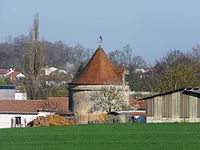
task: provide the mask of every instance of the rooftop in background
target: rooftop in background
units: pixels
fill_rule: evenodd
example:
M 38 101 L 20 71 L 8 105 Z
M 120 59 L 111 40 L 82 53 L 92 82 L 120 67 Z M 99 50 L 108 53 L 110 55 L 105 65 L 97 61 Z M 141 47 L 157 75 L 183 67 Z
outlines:
M 123 77 L 124 69 L 120 68 L 115 68 L 112 64 L 112 63 L 107 56 L 103 49 L 99 47 L 94 54 L 84 69 L 79 78 L 71 82 L 70 84 L 83 85 L 99 85 L 111 83 L 118 84 L 122 84 L 123 82 Z
M 9 72 L 11 73 L 7 74 L 7 78 L 8 77 L 12 79 L 17 77 L 21 78 L 19 77 L 24 78 L 25 78 L 25 74 L 24 76 L 21 72 L 17 71 L 12 71 L 14 72 Z
M 12 80 L 16 80 L 18 78 L 24 78 L 25 76 L 25 75 L 21 73 L 23 72 L 17 71 L 16 70 L 11 68 L 7 69 L 3 68 L 4 69 L 0 68 L 0 76 L 10 78 Z
M 8 73 L 9 69 L 1 69 L 0 67 L 0 74 L 2 74 L 3 75 Z

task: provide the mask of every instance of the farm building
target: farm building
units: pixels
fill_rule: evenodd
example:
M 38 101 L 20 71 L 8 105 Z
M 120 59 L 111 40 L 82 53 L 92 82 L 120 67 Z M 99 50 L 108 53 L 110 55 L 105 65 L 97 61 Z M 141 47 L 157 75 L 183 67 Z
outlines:
M 147 123 L 152 123 L 173 122 L 200 122 L 200 89 L 196 88 L 197 89 L 180 89 L 169 92 L 164 93 L 155 95 L 150 97 L 142 98 L 145 102 L 146 112 L 146 119 Z
M 25 127 L 27 124 L 28 123 L 33 120 L 37 117 L 40 116 L 44 116 L 56 113 L 61 115 L 68 116 L 73 115 L 69 112 L 68 111 L 68 103 L 67 98 L 50 98 L 46 100 L 0 100 L 0 128 L 4 128 L 21 127 Z
M 106 122 L 111 123 L 131 123 L 136 121 L 139 122 L 144 123 L 145 121 L 145 110 L 131 110 L 127 111 L 115 111 L 108 113 L 108 121 Z
M 125 77 L 125 69 L 121 68 L 117 68 L 113 66 L 111 62 L 102 48 L 99 45 L 99 47 L 94 54 L 88 63 L 79 77 L 79 78 L 69 83 L 69 110 L 73 112 L 75 117 L 75 123 L 80 124 L 86 124 L 95 120 L 99 117 L 97 112 L 97 118 L 94 117 L 95 113 L 90 111 L 93 106 L 93 102 L 90 98 L 92 94 L 102 91 L 102 87 L 109 88 L 109 85 L 112 85 L 116 87 L 116 88 L 123 89 L 124 97 L 123 97 L 125 101 L 129 102 L 129 86 L 126 85 L 124 75 Z M 92 114 L 93 116 L 91 121 L 90 117 Z

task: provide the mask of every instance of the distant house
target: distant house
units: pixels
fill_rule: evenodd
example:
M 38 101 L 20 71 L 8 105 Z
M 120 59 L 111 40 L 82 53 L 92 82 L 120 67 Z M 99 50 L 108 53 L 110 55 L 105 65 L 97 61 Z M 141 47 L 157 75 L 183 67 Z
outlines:
M 25 77 L 25 75 L 18 71 L 12 71 L 14 72 L 10 72 L 5 76 L 8 77 L 11 81 L 15 80 L 18 81 L 22 81 Z
M 49 76 L 50 75 L 56 72 L 60 73 L 67 74 L 67 71 L 60 69 L 59 69 L 55 67 L 45 67 L 41 69 L 41 74 Z
M 10 80 L 13 84 L 17 84 L 25 78 L 25 75 L 19 71 L 16 71 L 11 68 L 9 69 L 0 69 L 0 76 L 5 78 L 10 79 Z
M 155 95 L 150 97 L 142 98 L 145 102 L 146 112 L 146 119 L 147 123 L 177 122 L 200 122 L 200 89 L 196 88 L 198 89 L 180 89 L 160 94 Z
M 58 68 L 52 67 L 43 67 L 41 70 L 41 74 L 49 76 L 47 75 L 51 75 L 51 73 L 52 73 L 57 70 L 58 70 Z
M 41 69 L 41 71 L 40 78 L 44 80 L 45 80 L 47 86 L 48 85 L 56 85 L 70 82 L 73 77 L 73 75 L 64 70 L 53 67 L 45 67 Z
M 28 123 L 33 120 L 38 116 L 44 116 L 55 113 L 65 116 L 73 114 L 69 112 L 68 111 L 68 102 L 67 98 L 50 98 L 47 100 L 0 100 L 0 128 L 4 128 L 21 127 L 25 127 L 27 124 Z
M 149 73 L 155 70 L 155 68 L 150 66 L 146 66 L 148 67 L 138 68 L 136 68 L 135 72 L 140 75 L 140 78 L 144 78 L 149 76 Z

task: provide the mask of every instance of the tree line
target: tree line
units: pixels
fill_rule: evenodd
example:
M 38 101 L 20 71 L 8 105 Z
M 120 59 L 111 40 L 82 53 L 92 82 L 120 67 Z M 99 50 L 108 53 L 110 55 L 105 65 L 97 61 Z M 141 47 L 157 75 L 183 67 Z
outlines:
M 29 94 L 28 94 L 30 99 L 39 99 L 41 96 L 41 92 L 43 88 L 43 83 L 38 79 L 39 73 L 39 68 L 46 66 L 52 66 L 69 71 L 75 75 L 75 77 L 78 77 L 85 65 L 94 53 L 95 49 L 87 49 L 82 46 L 78 43 L 75 47 L 70 46 L 62 41 L 52 42 L 46 41 L 40 38 L 39 33 L 39 17 L 37 14 L 34 18 L 34 22 L 32 27 L 28 35 L 21 35 L 13 38 L 9 37 L 9 40 L 3 43 L 0 43 L 0 68 L 7 68 L 11 67 L 17 70 L 21 70 L 27 77 L 25 82 L 26 90 Z M 138 91 L 143 91 L 164 92 L 181 88 L 188 87 L 198 87 L 200 83 L 200 46 L 198 45 L 190 50 L 189 52 L 183 52 L 180 50 L 172 50 L 168 51 L 165 55 L 155 62 L 156 63 L 152 66 L 152 69 L 142 73 L 135 71 L 138 69 L 147 68 L 148 66 L 147 62 L 140 56 L 134 55 L 132 48 L 128 44 L 122 48 L 124 49 L 111 51 L 108 55 L 114 65 L 126 68 L 129 72 L 129 73 L 126 79 L 130 86 L 131 90 Z
M 78 44 L 73 47 L 66 44 L 62 41 L 50 42 L 43 40 L 42 42 L 44 46 L 44 65 L 57 67 L 58 68 L 65 69 L 65 70 L 69 68 L 71 64 L 76 66 L 76 65 L 89 59 L 91 56 L 94 50 L 85 48 L 79 44 Z M 25 58 L 25 54 L 26 54 L 28 48 L 28 44 L 29 36 L 21 35 L 16 37 L 15 37 L 8 41 L 1 43 L 0 44 L 0 68 L 6 68 L 11 67 L 16 69 L 17 70 L 22 70 L 24 69 L 23 62 Z
M 108 54 L 111 60 L 115 66 L 124 66 L 129 70 L 129 74 L 126 80 L 129 83 L 131 90 L 138 91 L 165 92 L 178 89 L 183 88 L 199 87 L 200 83 L 200 45 L 196 46 L 189 51 L 188 52 L 184 52 L 180 50 L 174 49 L 170 50 L 163 56 L 159 60 L 155 60 L 155 64 L 149 68 L 149 66 L 145 60 L 140 56 L 135 56 L 132 54 L 132 50 L 128 44 L 121 50 L 116 50 Z M 137 72 L 136 69 L 147 68 L 146 72 Z

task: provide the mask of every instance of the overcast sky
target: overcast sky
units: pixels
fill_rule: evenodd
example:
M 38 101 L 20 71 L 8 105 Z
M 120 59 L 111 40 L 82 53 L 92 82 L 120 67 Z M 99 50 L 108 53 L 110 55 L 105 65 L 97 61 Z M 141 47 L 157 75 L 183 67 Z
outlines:
M 200 43 L 200 0 L 97 0 L 17 0 L 0 0 L 0 42 L 4 42 L 6 37 L 9 35 L 15 36 L 23 34 L 28 34 L 30 26 L 32 26 L 34 14 L 39 13 L 40 23 L 40 32 L 44 39 L 50 41 L 56 41 L 61 40 L 70 45 L 73 46 L 78 43 L 87 48 L 96 49 L 98 46 L 99 35 L 102 35 L 104 43 L 103 42 L 103 47 L 106 52 L 112 51 L 116 49 L 122 49 L 127 44 L 129 44 L 133 50 L 134 55 L 142 55 L 148 62 L 153 63 L 155 59 L 160 57 L 171 49 L 179 49 L 186 52 L 196 45 Z

